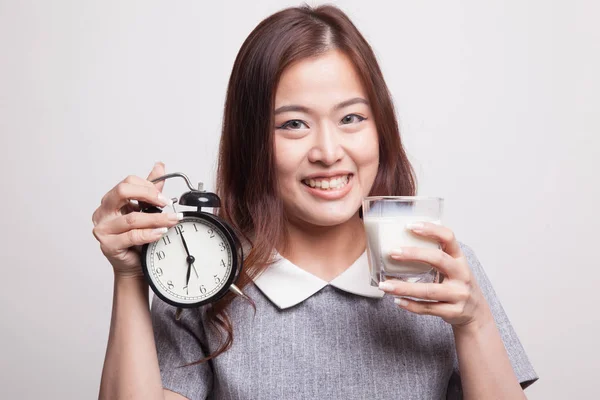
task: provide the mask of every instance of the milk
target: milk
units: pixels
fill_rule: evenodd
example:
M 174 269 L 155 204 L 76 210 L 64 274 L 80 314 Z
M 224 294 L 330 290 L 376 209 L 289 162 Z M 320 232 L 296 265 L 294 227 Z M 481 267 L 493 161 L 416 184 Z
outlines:
M 396 278 L 405 280 L 431 271 L 433 266 L 422 262 L 414 261 L 398 261 L 390 258 L 390 253 L 403 247 L 419 247 L 435 249 L 439 249 L 440 245 L 437 241 L 419 236 L 407 229 L 406 225 L 413 222 L 431 222 L 437 224 L 441 224 L 440 220 L 429 216 L 413 215 L 373 216 L 365 215 L 363 219 L 368 241 L 369 262 L 372 280 L 376 283 L 387 278 Z

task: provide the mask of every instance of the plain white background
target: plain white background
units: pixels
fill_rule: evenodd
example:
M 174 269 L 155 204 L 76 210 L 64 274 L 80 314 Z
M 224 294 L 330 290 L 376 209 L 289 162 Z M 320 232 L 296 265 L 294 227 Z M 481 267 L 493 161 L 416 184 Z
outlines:
M 235 54 L 248 34 L 267 15 L 296 2 L 270 1 L 202 2 L 198 1 L 0 1 L 0 112 L 2 195 L 1 271 L 0 398 L 90 399 L 97 396 L 110 320 L 113 274 L 92 234 L 91 216 L 104 193 L 130 173 L 145 177 L 155 161 L 164 160 L 168 171 L 183 171 L 212 190 L 224 95 Z M 446 198 L 445 224 L 477 252 L 541 379 L 526 391 L 530 399 L 587 399 L 596 398 L 600 327 L 596 303 L 599 291 L 598 231 L 600 100 L 600 6 L 595 1 L 347 1 L 334 2 L 347 12 L 375 50 L 397 106 L 404 143 L 419 176 L 419 194 Z M 183 188 L 169 182 L 166 193 L 176 197 Z

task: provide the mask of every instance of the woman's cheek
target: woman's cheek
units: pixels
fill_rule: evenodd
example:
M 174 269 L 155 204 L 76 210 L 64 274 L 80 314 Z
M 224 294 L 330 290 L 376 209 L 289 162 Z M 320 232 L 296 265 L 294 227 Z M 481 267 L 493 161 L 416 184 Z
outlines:
M 365 129 L 356 136 L 352 146 L 356 162 L 358 167 L 367 166 L 373 163 L 378 164 L 379 158 L 379 148 L 377 132 L 374 126 L 371 128 Z
M 297 150 L 294 149 L 294 146 L 290 145 L 288 141 L 280 140 L 276 141 L 275 162 L 277 170 L 277 174 L 282 181 L 283 186 L 291 184 L 287 180 L 295 179 L 297 170 L 298 170 L 299 166 Z
M 377 131 L 373 125 L 372 129 L 365 130 L 358 141 L 355 154 L 357 158 L 355 158 L 357 166 L 361 172 L 361 185 L 366 196 L 370 191 L 370 189 L 374 182 L 379 166 L 379 147 Z

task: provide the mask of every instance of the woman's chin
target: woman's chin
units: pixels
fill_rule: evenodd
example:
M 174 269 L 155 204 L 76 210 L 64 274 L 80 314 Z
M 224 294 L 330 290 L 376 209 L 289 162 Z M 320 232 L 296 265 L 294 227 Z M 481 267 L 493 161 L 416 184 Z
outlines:
M 290 207 L 286 207 L 286 213 L 290 222 L 295 221 L 301 224 L 307 224 L 320 227 L 331 227 L 343 224 L 358 216 L 358 211 L 361 204 L 360 198 L 356 199 L 352 198 L 347 198 L 342 201 L 316 202 L 297 202 Z
M 351 219 L 356 215 L 356 211 L 345 211 L 347 212 L 325 213 L 311 213 L 310 215 L 306 215 L 303 219 L 313 225 L 324 227 L 331 227 L 343 224 L 347 222 Z

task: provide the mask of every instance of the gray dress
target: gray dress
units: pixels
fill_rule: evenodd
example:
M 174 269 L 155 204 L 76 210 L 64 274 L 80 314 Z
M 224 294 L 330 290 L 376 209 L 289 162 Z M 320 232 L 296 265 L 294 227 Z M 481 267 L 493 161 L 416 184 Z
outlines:
M 312 287 L 304 297 L 282 306 L 287 288 L 318 283 L 301 274 L 278 274 L 266 284 L 258 281 L 244 290 L 256 302 L 256 313 L 246 301 L 235 299 L 228 310 L 234 329 L 234 342 L 230 349 L 210 362 L 188 367 L 176 368 L 183 364 L 201 359 L 218 348 L 220 338 L 205 323 L 204 308 L 184 310 L 181 320 L 176 321 L 174 315 L 176 309 L 153 296 L 151 313 L 163 386 L 190 399 L 462 399 L 462 391 L 453 335 L 451 326 L 438 317 L 417 315 L 397 307 L 390 296 L 357 291 L 346 284 L 357 279 L 341 279 L 339 285 L 324 283 Z M 537 376 L 486 275 L 472 250 L 461 243 L 463 252 L 490 306 L 515 373 L 523 388 L 538 380 Z M 368 273 L 364 254 L 352 267 L 353 273 Z M 286 271 L 295 272 L 286 259 Z

